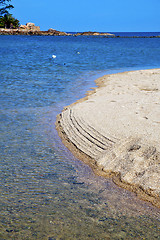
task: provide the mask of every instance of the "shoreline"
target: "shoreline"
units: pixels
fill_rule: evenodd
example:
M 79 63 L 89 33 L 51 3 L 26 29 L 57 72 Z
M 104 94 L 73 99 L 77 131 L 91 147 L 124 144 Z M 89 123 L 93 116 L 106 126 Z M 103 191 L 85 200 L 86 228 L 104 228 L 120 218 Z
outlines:
M 87 96 L 66 107 L 57 117 L 56 124 L 56 128 L 63 143 L 77 158 L 89 165 L 96 174 L 105 177 L 111 177 L 114 183 L 121 187 L 131 191 L 137 194 L 142 199 L 150 202 L 157 207 L 160 208 L 160 201 L 158 181 L 160 180 L 159 175 L 160 169 L 159 165 L 160 161 L 160 148 L 158 142 L 160 135 L 160 122 L 157 120 L 159 103 L 158 101 L 160 88 L 158 81 L 160 74 L 160 69 L 153 69 L 149 70 L 140 70 L 106 75 L 95 80 L 97 87 L 92 90 L 87 92 Z M 152 98 L 154 102 L 149 104 Z
M 132 35 L 134 36 L 124 36 L 116 35 L 111 33 L 103 32 L 91 32 L 93 31 L 83 32 L 71 33 L 59 31 L 52 29 L 51 29 L 44 31 L 40 30 L 40 28 L 35 26 L 34 27 L 35 29 L 29 28 L 10 29 L 0 28 L 0 35 L 19 35 L 37 36 L 70 36 L 77 37 L 81 36 L 86 37 L 95 37 L 114 38 L 160 38 L 160 35 L 142 36 Z M 37 29 L 35 28 L 39 28 Z M 25 28 L 25 25 L 24 26 Z

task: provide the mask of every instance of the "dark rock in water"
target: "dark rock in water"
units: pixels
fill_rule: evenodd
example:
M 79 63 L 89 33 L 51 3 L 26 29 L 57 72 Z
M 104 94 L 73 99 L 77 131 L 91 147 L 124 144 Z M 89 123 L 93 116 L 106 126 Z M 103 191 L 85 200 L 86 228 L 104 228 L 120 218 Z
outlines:
M 101 32 L 97 32 L 87 31 L 88 32 L 77 33 L 73 35 L 76 36 L 104 36 L 111 37 L 115 37 L 115 35 L 113 34 L 108 33 L 104 32 L 100 33 Z
M 81 182 L 73 181 L 73 184 L 82 185 L 85 183 L 83 182 Z

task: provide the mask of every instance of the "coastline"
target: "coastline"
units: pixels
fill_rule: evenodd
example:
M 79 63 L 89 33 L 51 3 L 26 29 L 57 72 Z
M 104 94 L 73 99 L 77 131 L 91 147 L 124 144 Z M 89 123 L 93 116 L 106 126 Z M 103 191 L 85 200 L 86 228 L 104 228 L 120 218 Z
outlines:
M 154 69 L 150 70 L 142 70 L 106 75 L 95 80 L 97 87 L 87 93 L 87 96 L 68 106 L 57 116 L 56 128 L 65 146 L 78 158 L 90 166 L 96 174 L 106 177 L 111 177 L 116 184 L 124 188 L 134 192 L 142 199 L 150 202 L 157 207 L 160 207 L 160 190 L 158 185 L 160 169 L 159 165 L 160 159 L 160 148 L 158 142 L 160 135 L 160 123 L 158 120 L 158 111 L 160 86 L 158 80 L 160 73 L 160 69 Z
M 40 36 L 72 36 L 77 37 L 82 36 L 86 37 L 90 36 L 95 37 L 116 38 L 160 38 L 160 35 L 142 36 L 137 35 L 129 36 L 124 36 L 116 35 L 111 33 L 105 32 L 90 32 L 92 31 L 83 32 L 71 33 L 60 31 L 53 29 L 52 28 L 45 31 L 40 30 L 40 28 L 35 26 L 34 25 L 32 30 L 32 27 L 28 28 L 24 25 L 23 25 L 25 28 L 10 29 L 0 28 L 0 35 L 17 35 Z

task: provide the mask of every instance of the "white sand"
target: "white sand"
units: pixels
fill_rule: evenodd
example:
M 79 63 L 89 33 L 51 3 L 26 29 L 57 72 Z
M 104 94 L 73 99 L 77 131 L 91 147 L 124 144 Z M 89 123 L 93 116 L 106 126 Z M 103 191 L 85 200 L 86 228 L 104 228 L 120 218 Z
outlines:
M 145 70 L 107 75 L 97 80 L 98 87 L 90 94 L 85 98 L 66 108 L 58 118 L 57 122 L 58 130 L 62 132 L 66 139 L 77 148 L 80 152 L 85 154 L 93 159 L 96 165 L 106 176 L 113 175 L 118 176 L 118 184 L 124 186 L 130 186 L 130 189 L 136 192 L 138 188 L 145 196 L 145 198 L 153 203 L 157 206 L 160 206 L 160 117 L 160 69 L 154 69 L 150 70 Z

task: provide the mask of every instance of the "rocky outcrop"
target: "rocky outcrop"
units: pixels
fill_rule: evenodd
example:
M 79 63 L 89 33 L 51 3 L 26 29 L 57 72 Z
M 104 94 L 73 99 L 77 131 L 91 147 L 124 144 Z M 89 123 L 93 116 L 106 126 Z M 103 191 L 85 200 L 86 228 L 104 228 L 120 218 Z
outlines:
M 90 32 L 85 32 L 73 34 L 65 33 L 67 32 L 58 31 L 52 28 L 48 29 L 48 31 L 41 31 L 39 26 L 35 26 L 35 24 L 30 22 L 25 25 L 19 25 L 21 26 L 17 29 L 0 29 L 0 35 L 34 35 L 51 36 L 100 36 L 115 37 L 115 35 L 114 34 L 104 33 L 93 32 L 89 31 Z
M 21 26 L 17 29 L 7 29 L 1 28 L 0 31 L 0 35 L 34 35 L 51 36 L 67 36 L 72 35 L 64 32 L 63 32 L 55 30 L 51 28 L 47 31 L 41 31 L 39 26 L 35 26 L 35 24 L 30 22 L 25 25 L 19 25 Z
M 29 35 L 46 36 L 68 36 L 72 35 L 64 32 L 63 32 L 55 30 L 50 31 L 52 30 L 44 31 L 36 30 L 36 28 L 38 29 L 39 27 L 36 27 L 33 29 L 26 28 L 26 25 L 22 25 L 21 28 L 17 29 L 0 29 L 0 35 Z
M 111 37 L 115 37 L 115 35 L 113 34 L 103 32 L 99 33 L 101 32 L 96 32 L 88 31 L 86 32 L 82 32 L 74 34 L 74 36 L 104 36 Z
M 31 22 L 27 23 L 26 25 L 20 25 L 19 30 L 33 31 L 40 31 L 40 27 L 39 26 L 35 26 L 35 24 L 33 23 L 29 23 Z
M 55 30 L 55 29 L 50 28 L 48 31 L 43 31 L 42 34 L 44 35 L 48 35 L 61 36 L 70 36 L 71 34 L 64 32 Z
M 123 36 L 124 37 L 117 36 L 113 34 L 104 32 L 94 32 L 90 31 L 84 32 L 80 32 L 75 34 L 65 33 L 67 32 L 58 31 L 52 28 L 51 28 L 46 31 L 41 31 L 39 26 L 35 26 L 35 24 L 30 22 L 25 25 L 19 25 L 21 26 L 17 29 L 8 29 L 0 28 L 0 35 L 32 35 L 49 36 L 76 36 L 74 37 L 81 36 L 92 36 L 96 37 L 102 36 L 102 37 L 124 38 L 159 38 L 160 36 L 148 36 L 150 37 L 144 36 L 130 36 L 132 37 L 126 36 L 127 37 Z

